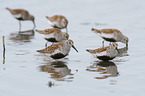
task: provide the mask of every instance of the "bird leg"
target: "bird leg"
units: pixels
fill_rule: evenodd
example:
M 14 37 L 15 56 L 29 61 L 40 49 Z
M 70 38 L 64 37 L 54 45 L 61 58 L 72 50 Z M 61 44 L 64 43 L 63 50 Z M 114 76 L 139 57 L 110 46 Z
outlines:
M 103 47 L 102 45 L 103 48 L 104 46 L 104 39 L 102 42 Z
M 19 32 L 21 32 L 21 21 L 19 21 Z
M 66 26 L 66 33 L 68 33 L 68 30 Z

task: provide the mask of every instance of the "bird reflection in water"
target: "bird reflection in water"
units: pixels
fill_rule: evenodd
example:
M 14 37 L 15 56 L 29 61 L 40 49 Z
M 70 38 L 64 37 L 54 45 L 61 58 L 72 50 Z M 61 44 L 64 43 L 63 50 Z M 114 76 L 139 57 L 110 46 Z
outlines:
M 65 63 L 67 62 L 59 61 L 54 61 L 52 62 L 48 63 L 50 64 L 40 66 L 40 71 L 45 72 L 51 73 L 50 74 L 51 78 L 52 78 L 57 81 L 63 81 L 72 82 L 72 79 L 75 77 L 71 76 L 74 74 L 71 73 L 71 69 L 69 69 Z
M 26 42 L 30 42 L 30 39 L 32 39 L 34 35 L 34 30 L 25 30 L 27 31 L 22 31 L 15 33 L 11 33 L 10 36 L 11 36 L 10 39 L 14 41 L 19 41 Z
M 127 52 L 128 50 L 128 46 L 126 46 L 126 47 L 118 49 L 118 53 L 117 57 L 119 57 L 128 56 Z
M 106 61 L 98 61 L 100 62 L 96 62 L 92 65 L 90 66 L 85 70 L 92 72 L 99 72 L 100 74 L 104 74 L 103 75 L 99 77 L 100 76 L 94 78 L 97 79 L 105 79 L 109 77 L 117 77 L 119 74 L 119 72 L 118 72 L 116 64 L 114 62 Z

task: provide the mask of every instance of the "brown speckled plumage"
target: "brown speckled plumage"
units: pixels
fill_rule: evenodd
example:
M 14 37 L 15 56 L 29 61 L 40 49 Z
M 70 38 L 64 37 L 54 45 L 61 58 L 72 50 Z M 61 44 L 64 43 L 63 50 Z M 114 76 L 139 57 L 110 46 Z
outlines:
M 38 32 L 42 34 L 50 34 L 56 32 L 56 33 L 60 33 L 62 31 L 60 29 L 56 28 L 52 28 L 50 29 L 40 30 L 36 30 L 36 32 Z
M 95 51 L 98 53 L 105 51 L 110 47 L 108 46 L 106 47 L 104 47 L 96 49 Z
M 46 16 L 46 18 L 47 18 L 49 23 L 52 27 L 61 29 L 66 28 L 66 32 L 68 32 L 67 28 L 68 22 L 68 21 L 64 16 L 60 15 L 55 15 L 50 17 Z
M 49 53 L 49 54 L 53 53 L 56 49 L 60 48 L 60 46 L 63 46 L 63 42 L 59 42 L 59 43 L 54 44 L 46 48 L 41 50 L 37 50 L 37 52 L 44 53 Z
M 68 21 L 64 16 L 60 15 L 55 15 L 51 17 L 48 17 L 48 18 L 51 22 L 58 21 L 62 21 L 60 20 L 65 19 L 67 25 L 68 23 Z
M 23 9 L 14 9 L 6 8 L 16 19 L 21 20 L 29 20 L 34 21 L 34 16 L 31 15 L 27 10 Z M 16 17 L 14 16 L 19 15 L 20 13 L 20 17 Z
M 13 16 L 15 19 L 19 20 L 19 31 L 21 31 L 21 21 L 26 21 L 27 20 L 32 21 L 34 25 L 33 30 L 36 26 L 35 21 L 35 17 L 28 12 L 27 10 L 21 9 L 14 9 L 6 8 Z
M 108 61 L 106 60 L 111 60 L 115 58 L 117 56 L 118 52 L 117 50 L 119 50 L 117 48 L 118 44 L 117 43 L 113 43 L 109 46 L 100 48 L 93 50 L 88 49 L 85 51 L 87 51 L 92 54 L 96 57 L 101 60 Z
M 91 50 L 87 49 L 87 51 L 93 54 L 100 53 L 104 51 L 107 51 L 110 47 L 111 46 L 115 48 L 117 48 L 118 44 L 116 43 L 112 43 L 110 46 L 98 48 L 99 49 Z
M 21 9 L 13 9 L 5 8 L 11 12 L 11 14 L 15 15 L 20 14 L 25 14 L 29 15 L 29 12 L 27 10 Z
M 109 34 L 113 33 L 122 34 L 119 30 L 115 29 L 102 29 L 98 30 L 100 29 L 94 29 L 93 27 L 92 31 L 95 31 L 101 34 L 102 33 Z
M 105 47 L 104 47 L 93 50 L 86 50 L 89 52 L 93 54 L 98 53 L 100 53 L 107 50 L 109 47 L 109 46 Z
M 69 39 L 69 40 L 64 41 L 66 42 L 62 42 L 56 43 L 46 48 L 41 50 L 37 50 L 37 52 L 44 53 L 48 53 L 49 56 L 54 59 L 59 59 L 63 58 L 69 54 L 71 47 L 75 49 L 77 53 L 78 51 L 74 46 L 74 45 L 73 41 Z
M 115 29 L 99 29 L 101 30 L 93 28 L 91 30 L 96 33 L 105 40 L 111 42 L 121 42 L 126 44 L 127 47 L 128 45 L 128 41 L 129 41 L 128 37 L 122 34 L 119 30 Z M 104 44 L 104 43 L 103 42 L 103 44 Z

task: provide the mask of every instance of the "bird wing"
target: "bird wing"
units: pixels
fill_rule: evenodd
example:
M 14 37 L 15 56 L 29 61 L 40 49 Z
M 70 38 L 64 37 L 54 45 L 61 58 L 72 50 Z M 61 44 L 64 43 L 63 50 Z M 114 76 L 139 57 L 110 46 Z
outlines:
M 109 47 L 110 46 L 106 47 L 99 48 L 95 50 L 97 52 L 95 53 L 100 53 L 107 50 Z
M 93 54 L 100 53 L 107 50 L 109 47 L 109 46 L 105 47 L 104 47 L 93 50 L 87 49 L 88 52 Z
M 56 33 L 60 33 L 62 31 L 60 29 L 56 28 L 50 28 L 52 29 L 39 30 L 35 30 L 38 32 L 42 34 L 50 34 L 56 32 Z
M 56 16 L 48 17 L 48 21 L 49 20 L 52 22 L 56 21 L 59 16 L 58 15 L 54 15 Z
M 43 53 L 47 53 L 51 54 L 52 53 L 56 51 L 54 50 L 56 50 L 63 46 L 63 42 L 59 42 L 59 43 L 54 44 L 46 48 L 41 50 L 37 50 L 37 52 Z
M 48 18 L 51 22 L 58 21 L 64 18 L 66 19 L 64 16 L 60 15 L 55 15 L 51 17 L 48 17 Z
M 113 33 L 122 34 L 119 30 L 115 29 L 104 29 L 100 30 L 102 32 L 100 33 L 108 34 Z
M 20 18 L 24 19 L 29 16 L 29 12 L 27 10 L 21 9 L 8 9 L 15 18 Z

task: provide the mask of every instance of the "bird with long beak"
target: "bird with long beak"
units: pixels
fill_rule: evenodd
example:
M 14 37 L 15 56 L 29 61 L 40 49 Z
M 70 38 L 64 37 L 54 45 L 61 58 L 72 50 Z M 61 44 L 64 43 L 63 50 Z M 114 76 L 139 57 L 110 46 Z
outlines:
M 51 58 L 56 59 L 60 59 L 66 57 L 70 51 L 71 47 L 73 47 L 76 51 L 77 53 L 78 51 L 74 46 L 74 42 L 73 41 L 69 39 L 69 40 L 64 41 L 66 42 L 59 42 L 52 45 L 46 48 L 41 50 L 37 50 L 37 52 L 44 53 L 48 53 Z
M 112 42 L 110 46 L 109 46 L 96 49 L 95 50 L 87 49 L 85 50 L 87 51 L 93 55 L 97 58 L 104 61 L 111 60 L 115 58 L 118 54 L 119 53 L 118 48 L 117 50 L 118 44 L 114 42 L 113 43 Z
M 13 16 L 15 18 L 19 21 L 19 31 L 21 31 L 21 21 L 25 21 L 28 20 L 32 21 L 34 25 L 33 29 L 36 27 L 35 20 L 34 16 L 30 14 L 27 10 L 21 9 L 14 9 L 6 8 Z

